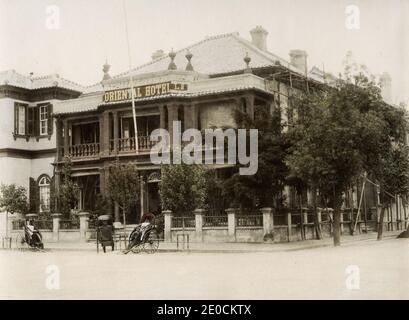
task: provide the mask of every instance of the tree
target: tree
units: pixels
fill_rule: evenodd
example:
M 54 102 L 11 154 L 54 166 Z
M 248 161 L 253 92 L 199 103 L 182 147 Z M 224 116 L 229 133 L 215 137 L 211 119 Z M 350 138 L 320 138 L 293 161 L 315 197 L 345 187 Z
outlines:
M 2 184 L 0 187 L 0 208 L 6 212 L 6 238 L 8 235 L 8 213 L 14 214 L 15 213 L 25 214 L 28 210 L 27 190 L 24 187 L 13 184 L 8 185 Z
M 383 166 L 379 168 L 377 179 L 380 185 L 380 192 L 381 210 L 379 218 L 378 231 L 378 240 L 382 240 L 383 230 L 384 212 L 390 205 L 395 195 L 407 196 L 409 189 L 409 149 L 405 144 L 398 143 L 389 153 L 385 154 L 382 160 Z
M 206 185 L 205 170 L 203 166 L 194 164 L 190 165 L 182 163 L 182 164 L 163 165 L 161 168 L 161 181 L 159 187 L 162 205 L 163 209 L 171 210 L 173 213 L 181 215 L 191 215 L 192 211 L 203 206 L 205 201 L 206 193 Z
M 286 177 L 288 174 L 288 169 L 284 161 L 289 146 L 287 141 L 282 133 L 281 117 L 279 107 L 272 112 L 266 106 L 255 106 L 253 118 L 241 110 L 235 110 L 234 114 L 234 118 L 238 128 L 253 129 L 258 129 L 258 170 L 256 174 L 248 176 L 240 175 L 238 171 L 239 165 L 236 166 L 236 173 L 226 180 L 223 185 L 224 195 L 230 198 L 230 205 L 250 209 L 254 207 L 274 207 L 279 208 L 281 205 L 281 198 L 279 196 L 286 182 Z
M 59 210 L 66 218 L 70 217 L 71 210 L 75 208 L 78 202 L 80 189 L 77 183 L 73 181 L 72 176 L 72 164 L 70 158 L 65 158 L 65 160 L 62 168 L 61 177 L 62 181 L 59 187 L 58 193 L 54 196 L 57 201 L 57 206 Z
M 338 81 L 335 88 L 305 96 L 297 102 L 297 109 L 301 111 L 299 120 L 289 134 L 294 138 L 292 152 L 287 158 L 287 163 L 291 170 L 292 174 L 312 184 L 314 188 L 318 188 L 332 198 L 334 209 L 334 246 L 340 245 L 340 220 L 343 191 L 347 189 L 360 174 L 370 167 L 371 157 L 379 158 L 381 143 L 385 138 L 384 134 L 387 123 L 372 109 L 384 104 L 377 89 L 371 85 L 365 86 L 361 84 L 342 81 Z
M 409 189 L 409 159 L 408 148 L 406 145 L 406 136 L 408 128 L 407 116 L 404 105 L 398 107 L 387 104 L 383 100 L 379 86 L 375 82 L 375 78 L 364 66 L 363 70 L 356 73 L 348 78 L 353 79 L 354 85 L 349 84 L 348 89 L 357 93 L 354 102 L 358 107 L 360 112 L 364 114 L 365 121 L 372 122 L 377 121 L 376 131 L 368 131 L 361 133 L 367 136 L 362 141 L 371 141 L 371 143 L 364 143 L 360 146 L 365 157 L 364 162 L 364 170 L 379 183 L 380 193 L 381 211 L 379 216 L 378 233 L 378 240 L 382 240 L 384 212 L 391 204 L 396 195 L 407 196 Z
M 109 171 L 108 188 L 108 192 L 110 197 L 112 201 L 117 203 L 123 212 L 123 221 L 126 225 L 126 216 L 130 211 L 132 206 L 139 201 L 140 183 L 139 173 L 138 172 L 135 164 L 131 163 L 121 163 L 117 159 L 113 166 L 111 166 Z

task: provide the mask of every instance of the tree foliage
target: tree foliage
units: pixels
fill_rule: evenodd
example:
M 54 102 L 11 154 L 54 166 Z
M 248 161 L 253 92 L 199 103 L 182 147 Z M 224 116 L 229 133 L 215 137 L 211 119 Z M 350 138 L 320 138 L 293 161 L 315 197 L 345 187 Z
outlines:
M 256 174 L 247 176 L 240 175 L 238 171 L 239 165 L 237 165 L 237 172 L 225 181 L 223 188 L 226 196 L 230 198 L 230 205 L 243 208 L 266 207 L 280 207 L 282 198 L 281 199 L 280 194 L 285 184 L 288 169 L 284 161 L 289 145 L 282 133 L 282 126 L 280 120 L 280 111 L 277 107 L 272 113 L 266 106 L 255 106 L 254 117 L 251 116 L 239 109 L 234 111 L 234 117 L 238 128 L 251 129 L 258 129 L 258 170 Z
M 13 184 L 6 185 L 5 183 L 0 186 L 0 208 L 5 211 L 12 214 L 17 213 L 24 214 L 28 212 L 28 206 L 27 191 L 24 187 Z
M 58 194 L 56 195 L 57 199 L 58 207 L 60 211 L 66 218 L 70 217 L 71 210 L 76 208 L 79 198 L 79 194 L 80 190 L 78 185 L 72 178 L 72 164 L 70 158 L 65 158 L 61 173 L 61 181 Z
M 401 146 L 406 130 L 405 117 L 402 110 L 386 104 L 381 97 L 380 90 L 373 81 L 362 72 L 348 76 L 347 81 L 340 80 L 335 88 L 310 95 L 305 95 L 295 102 L 300 113 L 300 119 L 288 134 L 293 143 L 290 154 L 286 161 L 291 170 L 291 174 L 300 178 L 308 184 L 314 183 L 324 193 L 332 197 L 334 208 L 334 244 L 339 245 L 339 211 L 342 201 L 342 192 L 350 186 L 356 178 L 366 172 L 380 182 L 384 189 L 394 193 L 406 190 L 407 186 L 407 168 L 405 155 L 408 151 Z
M 202 208 L 205 202 L 206 192 L 206 180 L 204 167 L 200 165 L 189 165 L 182 163 L 183 164 L 162 165 L 161 170 L 160 194 L 163 209 L 170 210 L 177 215 L 191 215 L 194 209 L 198 208 Z
M 123 211 L 124 217 L 124 223 L 126 223 L 125 217 L 130 211 L 131 207 L 139 202 L 140 182 L 139 174 L 135 164 L 131 163 L 122 163 L 117 160 L 110 168 L 109 174 L 108 185 L 108 193 L 112 200 L 112 201 L 117 203 Z

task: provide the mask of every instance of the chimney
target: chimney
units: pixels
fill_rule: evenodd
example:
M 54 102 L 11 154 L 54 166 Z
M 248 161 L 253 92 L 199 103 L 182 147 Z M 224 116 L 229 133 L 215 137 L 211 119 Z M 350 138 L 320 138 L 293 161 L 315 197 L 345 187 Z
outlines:
M 384 72 L 380 77 L 380 81 L 381 93 L 383 98 L 385 102 L 391 104 L 392 102 L 392 87 L 391 82 L 392 80 L 390 76 L 387 72 Z
M 289 54 L 290 56 L 290 61 L 292 65 L 299 69 L 303 73 L 307 73 L 307 55 L 306 51 L 302 50 L 294 49 L 296 50 L 291 50 Z
M 164 51 L 160 49 L 161 50 L 156 50 L 152 55 L 151 57 L 153 62 L 154 61 L 157 60 L 165 56 L 166 55 Z
M 261 26 L 256 26 L 255 28 L 250 31 L 251 36 L 252 40 L 252 44 L 256 46 L 259 49 L 263 51 L 267 51 L 267 38 L 268 32 Z

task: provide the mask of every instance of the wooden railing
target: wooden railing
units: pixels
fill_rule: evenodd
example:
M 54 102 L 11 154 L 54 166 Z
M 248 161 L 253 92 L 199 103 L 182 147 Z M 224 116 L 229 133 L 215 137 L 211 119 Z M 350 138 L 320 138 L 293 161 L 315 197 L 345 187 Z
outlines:
M 121 153 L 136 151 L 136 141 L 135 137 L 131 137 L 129 138 L 121 138 L 117 139 L 117 144 L 118 152 Z M 154 144 L 154 142 L 150 141 L 150 136 L 138 136 L 138 150 L 143 151 L 150 150 Z M 114 151 L 115 141 L 116 140 L 112 139 L 110 141 L 110 151 L 112 152 Z
M 66 156 L 75 157 L 89 157 L 98 156 L 100 152 L 100 144 L 98 143 L 89 143 L 87 144 L 83 144 L 73 145 L 69 146 L 68 151 L 68 155 Z

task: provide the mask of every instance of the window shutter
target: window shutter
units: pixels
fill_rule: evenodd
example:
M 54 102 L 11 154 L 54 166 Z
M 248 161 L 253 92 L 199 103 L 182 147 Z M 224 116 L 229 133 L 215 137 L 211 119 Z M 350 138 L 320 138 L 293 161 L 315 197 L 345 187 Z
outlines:
M 28 123 L 28 129 L 27 134 L 31 136 L 35 135 L 34 134 L 34 109 L 35 108 L 31 107 L 29 108 L 28 109 L 27 121 Z
M 55 181 L 55 177 L 54 175 L 51 179 L 50 184 L 50 211 L 52 212 L 56 212 L 53 210 L 57 210 L 56 195 Z
M 25 111 L 25 133 L 26 135 L 30 134 L 28 132 L 28 107 L 26 104 L 24 109 Z
M 18 134 L 18 130 L 19 116 L 18 107 L 18 103 L 15 103 L 14 108 L 14 133 L 17 134 Z
M 37 106 L 33 108 L 33 116 L 34 122 L 33 120 L 34 128 L 34 134 L 35 136 L 39 136 L 40 134 L 40 125 L 39 110 L 39 106 Z
M 30 209 L 30 213 L 37 213 L 39 210 L 39 193 L 37 181 L 33 178 L 30 177 L 29 190 L 29 199 Z
M 48 135 L 50 135 L 50 137 L 53 133 L 53 119 L 52 114 L 53 108 L 52 104 L 48 104 L 47 109 L 47 117 L 48 125 L 47 123 Z

